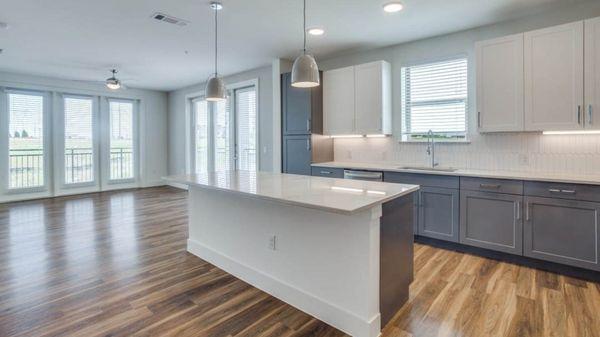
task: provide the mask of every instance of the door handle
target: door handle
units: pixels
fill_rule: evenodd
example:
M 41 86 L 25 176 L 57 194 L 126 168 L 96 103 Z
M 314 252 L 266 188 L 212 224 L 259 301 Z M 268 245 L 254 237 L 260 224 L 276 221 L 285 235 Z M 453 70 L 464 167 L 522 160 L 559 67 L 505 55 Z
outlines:
M 487 184 L 481 183 L 480 186 L 480 188 L 489 189 L 498 189 L 502 186 L 499 184 Z

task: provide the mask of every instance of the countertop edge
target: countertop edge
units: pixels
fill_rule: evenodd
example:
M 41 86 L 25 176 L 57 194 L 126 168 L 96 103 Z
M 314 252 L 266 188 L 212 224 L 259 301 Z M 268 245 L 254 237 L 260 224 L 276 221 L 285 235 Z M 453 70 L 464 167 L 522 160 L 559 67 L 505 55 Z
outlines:
M 376 201 L 358 208 L 352 209 L 343 209 L 324 206 L 308 203 L 263 195 L 259 195 L 246 192 L 197 183 L 178 179 L 174 179 L 167 177 L 162 177 L 161 179 L 167 182 L 176 183 L 200 188 L 208 190 L 225 192 L 239 195 L 245 197 L 275 202 L 288 205 L 301 207 L 323 211 L 343 215 L 354 215 L 360 213 L 378 205 L 383 204 L 394 199 L 406 196 L 419 190 L 420 186 L 416 185 L 406 190 Z
M 513 174 L 509 172 L 495 173 L 492 171 L 488 172 L 482 171 L 471 172 L 462 168 L 455 171 L 434 171 L 407 169 L 388 167 L 385 164 L 380 166 L 377 164 L 368 164 L 341 162 L 324 162 L 322 163 L 314 163 L 310 165 L 314 167 L 343 168 L 350 169 L 365 170 L 404 173 L 409 173 L 433 175 L 474 177 L 479 178 L 500 179 L 517 180 L 545 182 L 564 183 L 582 184 L 589 185 L 600 185 L 600 175 L 597 180 L 584 177 L 580 178 L 572 177 L 558 177 L 545 176 L 542 174 L 538 177 L 526 175 L 525 173 L 520 173 L 516 172 Z

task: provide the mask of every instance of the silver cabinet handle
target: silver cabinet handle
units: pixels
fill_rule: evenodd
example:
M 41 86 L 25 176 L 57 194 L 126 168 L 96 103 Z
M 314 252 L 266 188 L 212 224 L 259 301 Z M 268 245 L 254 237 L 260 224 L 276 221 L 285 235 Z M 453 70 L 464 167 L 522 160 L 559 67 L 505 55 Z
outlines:
M 553 193 L 559 193 L 562 191 L 559 189 L 555 189 L 552 188 L 548 189 L 548 192 Z
M 519 201 L 518 200 L 515 204 L 515 208 L 516 220 L 520 220 L 521 218 L 521 202 Z
M 581 111 L 581 105 L 578 105 L 577 114 L 578 124 L 581 124 L 581 116 L 582 118 Z
M 477 125 L 480 129 L 481 125 L 481 113 L 482 112 L 478 111 L 477 120 Z
M 530 204 L 528 203 L 527 202 L 525 207 L 526 213 L 526 221 L 529 221 L 530 219 Z
M 498 189 L 502 186 L 499 184 L 489 184 L 481 183 L 480 186 L 480 188 L 489 189 Z
M 574 190 L 561 190 L 561 193 L 568 194 L 576 194 L 576 191 Z
M 309 131 L 311 130 L 310 126 L 311 122 L 310 118 L 309 120 L 308 118 L 306 121 L 306 130 Z
M 307 139 L 307 145 L 306 143 L 307 147 L 306 146 L 308 152 L 309 151 L 311 150 L 311 143 L 310 139 Z
M 551 188 L 547 190 L 549 191 L 547 192 L 554 193 L 571 194 L 576 194 L 576 190 L 569 190 L 559 189 Z
M 591 103 L 588 107 L 588 124 L 593 124 L 593 109 Z
M 333 173 L 330 171 L 320 171 L 321 174 L 325 174 L 329 175 Z

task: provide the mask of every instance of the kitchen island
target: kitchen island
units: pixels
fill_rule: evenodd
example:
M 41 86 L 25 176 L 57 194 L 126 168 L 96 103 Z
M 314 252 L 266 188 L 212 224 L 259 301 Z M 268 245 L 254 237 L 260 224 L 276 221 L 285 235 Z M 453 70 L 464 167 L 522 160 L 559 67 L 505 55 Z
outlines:
M 189 186 L 189 222 L 188 251 L 258 288 L 355 337 L 375 337 L 408 298 L 408 288 L 413 276 L 413 255 L 412 251 L 414 194 L 420 186 L 247 171 L 227 171 L 202 174 L 170 176 L 165 181 Z

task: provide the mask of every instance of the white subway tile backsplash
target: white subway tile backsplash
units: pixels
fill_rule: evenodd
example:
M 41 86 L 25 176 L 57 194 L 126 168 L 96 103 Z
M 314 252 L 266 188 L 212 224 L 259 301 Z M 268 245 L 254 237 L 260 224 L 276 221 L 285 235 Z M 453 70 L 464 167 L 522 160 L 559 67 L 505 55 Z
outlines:
M 442 143 L 436 144 L 436 157 L 441 166 L 470 169 L 519 171 L 549 173 L 600 174 L 600 135 L 544 135 L 537 133 L 522 133 L 520 134 L 502 134 L 472 135 L 471 142 L 466 144 L 454 144 Z M 425 150 L 427 145 L 423 143 L 399 143 L 395 137 L 387 138 L 339 138 L 334 140 L 335 160 L 340 161 L 395 164 L 402 165 L 426 165 L 430 162 Z

